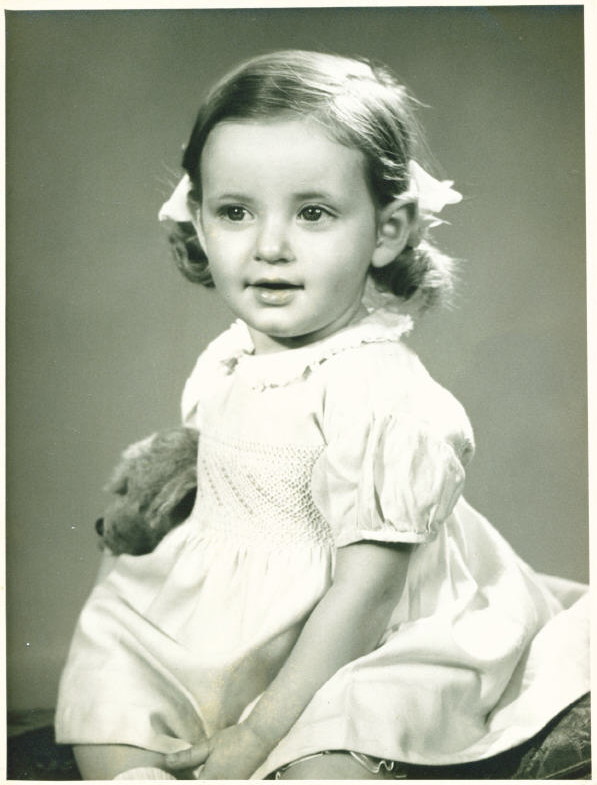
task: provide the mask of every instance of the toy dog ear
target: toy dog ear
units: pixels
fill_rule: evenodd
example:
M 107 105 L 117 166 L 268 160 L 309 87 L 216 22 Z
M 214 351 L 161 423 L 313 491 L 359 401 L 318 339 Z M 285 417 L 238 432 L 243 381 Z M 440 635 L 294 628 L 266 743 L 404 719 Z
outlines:
M 190 515 L 193 509 L 195 503 L 197 492 L 196 486 L 188 491 L 178 503 L 174 506 L 170 512 L 170 518 L 174 526 L 175 526 L 187 519 Z
M 147 513 L 150 528 L 162 536 L 187 518 L 191 511 L 196 498 L 197 483 L 196 466 L 193 464 L 164 485 L 151 504 Z

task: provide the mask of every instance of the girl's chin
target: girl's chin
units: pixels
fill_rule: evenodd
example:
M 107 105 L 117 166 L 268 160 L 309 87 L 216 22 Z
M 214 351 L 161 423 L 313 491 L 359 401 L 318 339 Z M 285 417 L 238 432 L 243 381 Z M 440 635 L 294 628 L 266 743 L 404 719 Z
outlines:
M 272 309 L 270 311 L 245 320 L 251 329 L 269 336 L 274 339 L 287 339 L 298 338 L 317 329 L 307 322 L 293 318 L 291 314 L 287 313 L 282 313 L 282 309 Z

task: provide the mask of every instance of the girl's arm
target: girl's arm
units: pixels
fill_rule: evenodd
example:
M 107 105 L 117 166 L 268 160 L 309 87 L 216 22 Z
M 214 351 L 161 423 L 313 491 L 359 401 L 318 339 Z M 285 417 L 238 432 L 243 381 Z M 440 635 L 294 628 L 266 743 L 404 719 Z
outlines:
M 312 612 L 286 662 L 247 718 L 243 722 L 217 733 L 204 744 L 167 757 L 168 768 L 179 769 L 196 766 L 206 760 L 205 766 L 201 773 L 201 779 L 246 779 L 253 773 L 294 724 L 319 688 L 345 664 L 372 651 L 379 642 L 403 589 L 411 546 L 360 542 L 338 549 L 333 583 Z

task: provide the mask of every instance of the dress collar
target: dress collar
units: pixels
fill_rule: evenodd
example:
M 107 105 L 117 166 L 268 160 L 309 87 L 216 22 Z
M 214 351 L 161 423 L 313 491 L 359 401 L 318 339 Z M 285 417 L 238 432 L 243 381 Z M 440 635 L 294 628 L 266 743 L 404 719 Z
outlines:
M 322 364 L 338 353 L 369 343 L 397 342 L 413 328 L 412 317 L 384 308 L 371 311 L 359 321 L 323 339 L 299 348 L 264 354 L 256 354 L 247 325 L 242 320 L 236 320 L 217 342 L 220 362 L 224 365 L 226 375 L 237 372 L 255 389 L 263 390 L 268 388 L 285 386 L 310 374 L 314 368 Z

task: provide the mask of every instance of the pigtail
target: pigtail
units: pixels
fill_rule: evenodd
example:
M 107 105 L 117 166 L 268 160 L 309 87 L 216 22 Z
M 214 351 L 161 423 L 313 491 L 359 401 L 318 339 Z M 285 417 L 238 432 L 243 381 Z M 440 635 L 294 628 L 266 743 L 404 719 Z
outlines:
M 426 240 L 422 240 L 416 247 L 406 246 L 395 261 L 381 268 L 371 266 L 369 274 L 377 291 L 390 294 L 405 301 L 413 301 L 417 306 L 417 310 L 422 311 L 437 305 L 449 305 L 454 291 L 455 261 Z
M 177 222 L 172 224 L 172 228 L 168 237 L 172 254 L 179 270 L 191 283 L 197 283 L 209 288 L 214 288 L 214 283 L 209 269 L 208 260 L 200 244 L 194 226 L 189 222 Z

